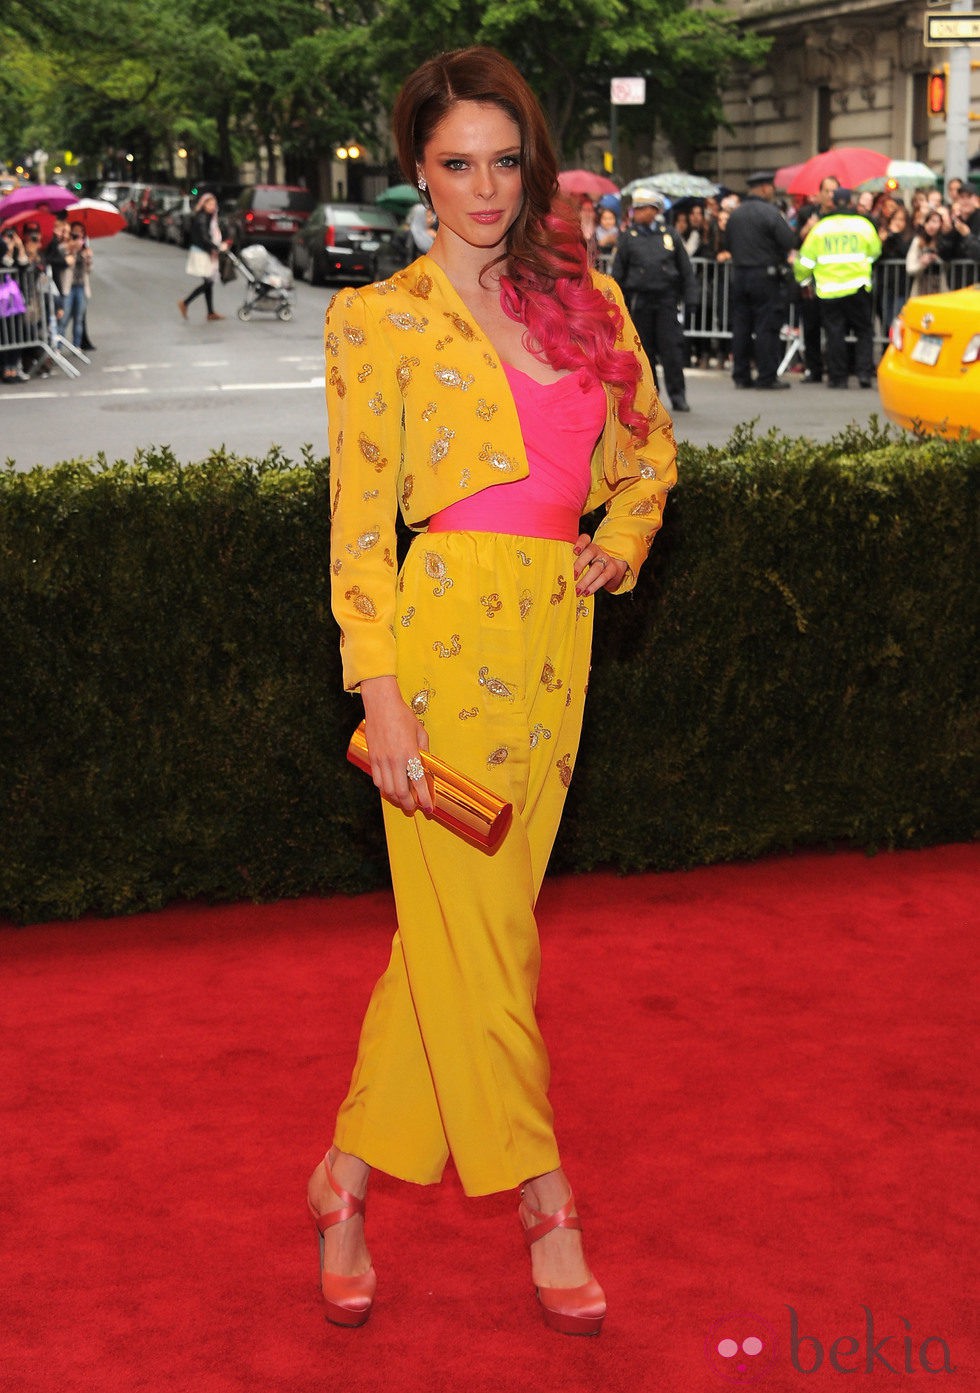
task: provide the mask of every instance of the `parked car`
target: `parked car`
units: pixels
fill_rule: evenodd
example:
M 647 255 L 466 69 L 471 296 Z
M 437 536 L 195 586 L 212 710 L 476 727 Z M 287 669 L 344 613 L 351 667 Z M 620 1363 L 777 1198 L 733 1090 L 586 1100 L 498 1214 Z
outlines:
M 161 218 L 163 240 L 186 249 L 190 243 L 190 226 L 197 199 L 185 194 L 170 203 Z
M 293 237 L 290 252 L 290 263 L 295 275 L 304 276 L 315 286 L 331 280 L 349 283 L 368 283 L 378 278 L 378 261 L 397 234 L 400 224 L 391 212 L 375 205 L 332 203 L 321 203 L 316 206 L 303 226 Z
M 122 205 L 128 197 L 132 186 L 127 183 L 112 181 L 101 184 L 95 196 L 100 200 L 113 203 L 121 210 Z
M 151 184 L 142 187 L 133 213 L 131 230 L 138 236 L 148 235 L 152 226 L 159 221 L 167 200 L 180 197 L 180 191 L 175 185 Z
M 267 184 L 255 184 L 242 189 L 228 220 L 230 234 L 236 252 L 250 245 L 260 244 L 273 251 L 288 248 L 292 236 L 305 222 L 314 206 L 315 200 L 309 191 L 298 186 Z
M 143 229 L 146 235 L 155 240 L 161 241 L 165 240 L 165 231 L 164 220 L 170 209 L 180 204 L 183 195 L 178 189 L 165 186 L 152 186 L 152 197 L 146 201 Z
M 126 232 L 135 233 L 138 209 L 143 193 L 150 185 L 138 182 L 130 185 L 124 197 L 121 198 L 117 205 L 126 222 Z
M 906 302 L 890 329 L 890 343 L 878 367 L 878 384 L 883 410 L 892 421 L 906 429 L 953 438 L 966 431 L 970 439 L 980 439 L 980 284 L 955 291 L 916 297 Z

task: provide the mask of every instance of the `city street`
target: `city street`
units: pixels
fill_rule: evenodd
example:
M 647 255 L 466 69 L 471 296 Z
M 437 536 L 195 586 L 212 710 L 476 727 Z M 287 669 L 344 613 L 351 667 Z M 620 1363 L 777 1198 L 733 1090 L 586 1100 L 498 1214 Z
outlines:
M 169 445 L 180 460 L 191 461 L 222 445 L 235 453 L 261 457 L 275 444 L 294 459 L 307 444 L 319 455 L 327 452 L 323 393 L 322 322 L 331 289 L 296 285 L 293 322 L 281 323 L 271 314 L 257 313 L 245 324 L 235 317 L 245 291 L 241 279 L 216 289 L 216 308 L 228 317 L 222 322 L 205 322 L 203 296 L 190 306 L 188 322 L 181 319 L 176 302 L 196 284 L 184 274 L 185 253 L 175 247 L 122 235 L 96 242 L 88 330 L 97 348 L 78 380 L 66 378 L 56 367 L 48 378 L 0 388 L 0 459 L 12 458 L 19 470 L 103 452 L 110 458 L 130 458 L 139 447 Z M 774 426 L 787 433 L 825 441 L 852 421 L 864 422 L 880 409 L 877 391 L 830 392 L 824 386 L 806 386 L 795 376 L 791 391 L 758 393 L 736 391 L 727 373 L 710 369 L 687 374 L 691 413 L 676 420 L 677 437 L 698 444 L 724 444 L 737 424 L 757 418 L 760 433 Z

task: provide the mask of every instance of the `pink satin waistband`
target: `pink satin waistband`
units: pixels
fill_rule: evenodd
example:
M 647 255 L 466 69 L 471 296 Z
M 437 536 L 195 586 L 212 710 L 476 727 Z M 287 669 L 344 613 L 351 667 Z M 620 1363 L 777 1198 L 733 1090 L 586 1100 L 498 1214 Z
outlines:
M 574 543 L 580 534 L 581 515 L 576 509 L 560 505 L 526 502 L 511 516 L 502 515 L 501 507 L 479 507 L 482 496 L 478 494 L 453 504 L 431 517 L 428 526 L 428 533 L 440 533 L 452 531 L 477 531 L 508 535 L 533 537 Z

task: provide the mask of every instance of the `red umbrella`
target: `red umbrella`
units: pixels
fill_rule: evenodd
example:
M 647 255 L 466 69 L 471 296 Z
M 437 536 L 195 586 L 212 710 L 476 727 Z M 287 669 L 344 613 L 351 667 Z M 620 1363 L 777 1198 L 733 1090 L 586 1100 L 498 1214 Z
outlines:
M 853 188 L 863 181 L 886 173 L 891 157 L 863 147 L 840 147 L 814 156 L 804 162 L 786 185 L 786 192 L 792 195 L 809 195 L 817 193 L 822 179 L 831 175 L 836 177 L 844 187 Z
M 801 162 L 777 169 L 775 175 L 775 189 L 782 191 L 787 191 L 790 183 L 799 173 L 802 169 L 805 162 Z
M 14 190 L 3 198 L 0 208 L 4 220 L 8 220 L 21 211 L 48 209 L 52 214 L 77 202 L 77 193 L 73 190 L 69 190 L 59 185 L 34 185 L 28 184 Z
M 42 242 L 47 243 L 53 233 L 54 223 L 54 214 L 46 209 L 28 208 L 15 213 L 13 217 L 4 217 L 0 227 L 5 228 L 16 228 L 19 235 L 23 238 L 25 226 L 30 225 L 37 225 L 40 230 Z M 4 213 L 7 209 L 1 208 Z
M 613 181 L 602 175 L 585 170 L 575 169 L 560 172 L 558 176 L 559 187 L 564 194 L 584 195 L 594 199 L 604 194 L 619 194 L 620 190 Z
M 125 227 L 125 219 L 116 206 L 106 201 L 90 199 L 80 199 L 65 210 L 71 223 L 82 223 L 90 240 L 114 235 Z

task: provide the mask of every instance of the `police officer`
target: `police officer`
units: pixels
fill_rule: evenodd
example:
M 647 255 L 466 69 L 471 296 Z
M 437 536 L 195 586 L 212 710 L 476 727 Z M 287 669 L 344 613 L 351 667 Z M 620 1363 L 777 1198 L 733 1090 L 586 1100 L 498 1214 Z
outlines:
M 663 221 L 664 200 L 656 191 L 641 188 L 634 192 L 632 198 L 632 226 L 619 237 L 610 273 L 622 288 L 645 353 L 652 364 L 659 357 L 673 412 L 688 412 L 683 364 L 684 354 L 683 330 L 678 318 L 679 300 L 696 304 L 698 297 L 697 284 L 688 255 L 680 239 Z
M 790 384 L 777 378 L 781 354 L 780 335 L 786 310 L 788 281 L 793 280 L 786 255 L 795 249 L 795 233 L 773 203 L 775 174 L 771 171 L 759 171 L 748 178 L 749 195 L 731 212 L 725 235 L 732 262 L 733 381 L 736 387 L 765 389 L 788 388 Z M 757 371 L 756 380 L 751 377 L 753 352 Z
M 847 332 L 852 331 L 855 338 L 855 365 L 860 387 L 871 388 L 873 373 L 873 320 L 871 286 L 873 262 L 881 255 L 881 243 L 873 222 L 853 210 L 851 190 L 839 188 L 835 191 L 833 211 L 816 223 L 804 240 L 794 267 L 797 281 L 804 282 L 812 278 L 820 305 L 826 340 L 826 362 L 829 388 L 846 388 L 848 384 Z

